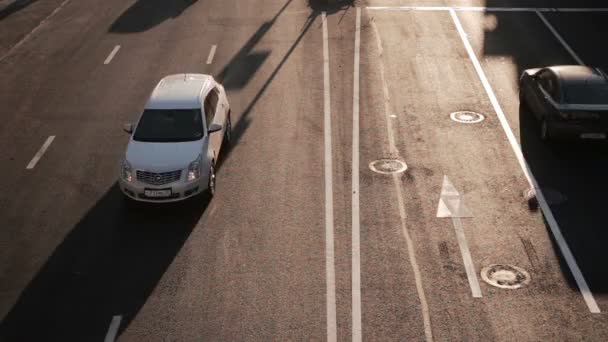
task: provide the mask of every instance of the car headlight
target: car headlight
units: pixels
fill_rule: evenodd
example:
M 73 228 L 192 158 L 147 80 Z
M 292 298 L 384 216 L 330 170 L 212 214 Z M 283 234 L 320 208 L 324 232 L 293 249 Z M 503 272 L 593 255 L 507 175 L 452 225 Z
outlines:
M 188 169 L 187 180 L 189 181 L 193 181 L 199 178 L 201 172 L 200 172 L 202 157 L 202 155 L 199 155 L 196 160 L 195 160 L 189 164 Z
M 125 159 L 124 159 L 121 166 L 121 175 L 122 179 L 128 182 L 130 182 L 133 180 L 132 173 L 132 168 L 129 162 Z

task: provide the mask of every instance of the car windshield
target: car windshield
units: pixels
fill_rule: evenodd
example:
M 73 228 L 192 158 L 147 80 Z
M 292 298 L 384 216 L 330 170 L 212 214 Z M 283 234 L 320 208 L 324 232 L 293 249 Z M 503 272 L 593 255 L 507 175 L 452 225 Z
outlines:
M 160 110 L 154 109 L 149 109 L 144 111 L 134 133 L 133 139 L 137 141 L 154 142 L 172 142 L 193 141 L 201 139 L 204 134 L 202 122 L 202 117 L 200 109 L 178 109 L 180 110 L 164 109 Z
M 565 94 L 565 102 L 569 104 L 592 104 L 590 105 L 608 104 L 608 84 L 578 84 L 567 87 Z

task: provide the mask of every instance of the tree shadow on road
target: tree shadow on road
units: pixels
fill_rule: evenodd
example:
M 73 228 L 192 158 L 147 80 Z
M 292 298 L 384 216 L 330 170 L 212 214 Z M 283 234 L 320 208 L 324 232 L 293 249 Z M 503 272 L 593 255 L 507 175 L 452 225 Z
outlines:
M 23 291 L 17 302 L 2 322 L 0 328 L 0 341 L 99 341 L 103 340 L 113 316 L 122 315 L 121 331 L 125 329 L 143 306 L 173 261 L 199 220 L 208 203 L 208 199 L 199 198 L 168 205 L 128 205 L 116 183 L 75 226 L 56 249 L 38 273 Z
M 275 23 L 279 17 L 293 0 L 288 0 L 272 19 L 262 24 L 259 28 L 239 51 L 226 65 L 218 74 L 216 77 L 228 90 L 235 89 L 240 89 L 245 86 L 262 64 L 264 59 L 269 55 L 269 52 L 259 53 L 256 54 L 251 52 Z M 312 10 L 299 34 L 281 60 L 271 73 L 246 107 L 243 109 L 233 127 L 233 132 L 232 139 L 234 145 L 238 142 L 250 124 L 250 114 L 267 89 L 274 80 L 317 18 L 324 12 L 329 16 L 336 13 L 342 12 L 353 6 L 354 0 L 337 1 L 334 5 L 326 5 L 326 0 L 309 0 L 308 7 Z M 229 149 L 226 154 L 230 153 Z
M 121 15 L 111 26 L 109 31 L 113 33 L 134 33 L 146 31 L 160 24 L 166 20 L 180 16 L 186 10 L 199 0 L 138 0 Z

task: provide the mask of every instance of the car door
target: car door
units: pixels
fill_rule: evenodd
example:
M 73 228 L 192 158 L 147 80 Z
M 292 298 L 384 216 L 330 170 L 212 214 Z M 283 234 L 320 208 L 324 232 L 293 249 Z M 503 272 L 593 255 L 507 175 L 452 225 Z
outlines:
M 208 130 L 211 124 L 219 124 L 223 126 L 222 130 L 217 132 L 211 133 L 209 137 L 209 146 L 216 160 L 216 162 L 220 151 L 223 139 L 225 126 L 225 110 L 224 112 L 225 105 L 220 97 L 220 93 L 216 86 L 208 92 L 205 102 L 205 110 L 207 126 Z
M 213 133 L 209 133 L 209 129 L 214 121 L 217 104 L 217 101 L 213 94 L 211 90 L 207 95 L 204 101 L 204 105 L 205 121 L 208 138 L 208 154 L 212 155 L 217 161 L 218 148 L 217 147 L 217 132 Z
M 556 96 L 558 92 L 558 84 L 557 79 L 551 71 L 547 70 L 542 70 L 535 79 L 535 85 L 533 88 L 534 97 L 533 106 L 534 111 L 539 118 L 545 118 L 550 116 L 553 114 L 555 107 L 553 104 L 558 100 Z

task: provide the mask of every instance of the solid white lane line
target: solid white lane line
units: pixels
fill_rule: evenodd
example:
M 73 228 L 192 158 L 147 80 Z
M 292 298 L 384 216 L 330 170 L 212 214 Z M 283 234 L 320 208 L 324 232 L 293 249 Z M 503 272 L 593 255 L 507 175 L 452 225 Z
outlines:
M 473 50 L 473 49 L 455 12 L 451 9 L 450 13 L 462 40 L 469 57 L 487 94 L 510 144 L 513 150 L 523 172 L 531 187 L 535 189 L 539 204 L 552 233 L 567 264 L 591 313 L 600 313 L 600 310 L 574 258 L 567 243 L 562 234 L 558 224 L 535 177 L 531 172 L 529 167 L 523 156 L 521 149 L 509 125 L 505 115 Z
M 360 40 L 360 31 L 361 9 L 357 7 L 356 14 L 354 64 L 353 87 L 353 127 L 352 150 L 352 244 L 352 342 L 358 342 L 362 341 L 361 284 L 360 254 L 360 204 L 359 199 L 360 195 L 359 176 L 359 88 Z
M 370 6 L 365 9 L 372 10 L 385 10 L 408 11 L 448 11 L 450 10 L 461 11 L 502 12 L 537 12 L 535 11 L 544 12 L 608 12 L 608 8 L 544 8 L 522 7 L 469 7 L 465 6 L 461 7 L 433 6 Z
M 413 271 L 415 280 L 417 293 L 420 301 L 426 340 L 428 342 L 432 342 L 433 338 L 428 304 L 424 290 L 421 274 L 417 260 L 413 242 L 407 228 L 407 217 L 405 209 L 405 202 L 402 187 L 402 182 L 399 174 L 394 173 L 392 176 L 397 195 L 401 229 L 407 246 L 408 258 Z M 390 96 L 388 89 L 388 85 L 386 81 L 384 64 L 382 60 L 383 50 L 380 34 L 374 21 L 369 21 L 375 34 L 379 55 L 379 62 L 380 76 L 383 87 L 384 105 L 384 115 L 386 122 L 388 140 L 390 153 L 391 157 L 398 158 L 399 152 L 396 147 L 393 131 L 392 121 L 389 117 L 389 113 L 391 113 Z
M 569 53 L 576 61 L 579 65 L 584 65 L 584 63 L 581 59 L 573 50 L 562 37 L 557 31 L 549 22 L 545 17 L 540 11 L 535 11 L 538 16 L 552 33 L 555 37 Z
M 332 139 L 330 97 L 329 51 L 328 44 L 328 34 L 326 13 L 322 12 L 323 38 L 323 62 L 324 84 L 324 154 L 325 198 L 325 220 L 326 246 L 325 250 L 326 258 L 326 307 L 327 341 L 333 342 L 337 341 L 336 306 L 335 279 L 334 231 L 333 194 L 333 183 L 332 174 L 333 170 L 332 161 Z
M 454 226 L 458 243 L 462 256 L 465 269 L 470 287 L 474 298 L 481 298 L 482 295 L 476 272 L 463 228 L 461 220 L 459 217 L 452 217 L 452 221 Z
M 26 167 L 26 169 L 33 169 L 51 144 L 55 138 L 55 136 L 49 136 L 39 150 L 32 159 Z
M 216 51 L 217 45 L 212 45 L 212 46 L 207 59 L 206 64 L 211 64 L 212 62 Z
M 105 342 L 114 342 L 119 328 L 122 317 L 121 315 L 115 315 L 117 316 L 113 316 L 113 317 L 106 335 L 104 341 Z
M 104 66 L 105 65 L 109 64 L 116 54 L 120 48 L 120 45 L 116 45 L 107 57 L 104 62 Z

